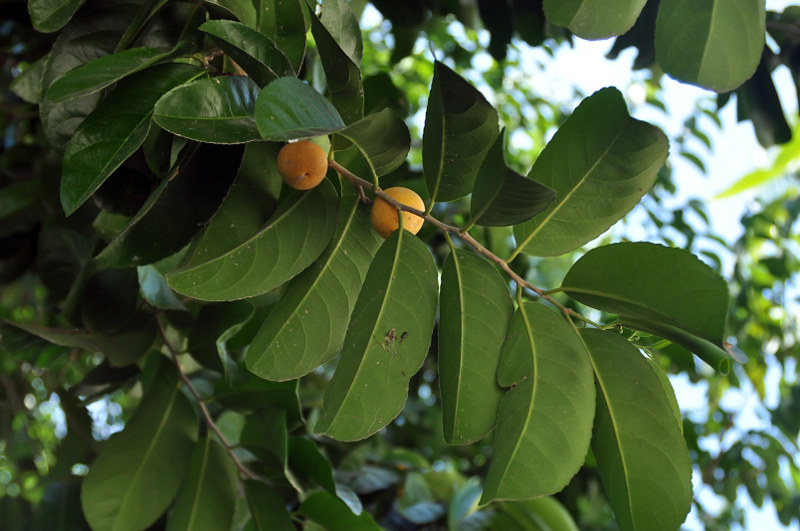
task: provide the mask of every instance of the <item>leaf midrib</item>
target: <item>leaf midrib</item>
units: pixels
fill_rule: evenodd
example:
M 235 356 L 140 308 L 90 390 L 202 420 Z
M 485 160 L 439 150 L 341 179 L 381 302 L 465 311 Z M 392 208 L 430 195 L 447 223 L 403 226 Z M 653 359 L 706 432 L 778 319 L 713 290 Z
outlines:
M 189 530 L 193 529 L 193 525 L 199 503 L 200 494 L 202 490 L 203 480 L 208 468 L 208 464 L 210 457 L 209 455 L 212 442 L 209 435 L 206 439 L 203 450 L 202 462 L 198 477 L 196 488 L 193 498 L 192 509 L 190 512 L 190 517 L 187 523 L 187 529 Z

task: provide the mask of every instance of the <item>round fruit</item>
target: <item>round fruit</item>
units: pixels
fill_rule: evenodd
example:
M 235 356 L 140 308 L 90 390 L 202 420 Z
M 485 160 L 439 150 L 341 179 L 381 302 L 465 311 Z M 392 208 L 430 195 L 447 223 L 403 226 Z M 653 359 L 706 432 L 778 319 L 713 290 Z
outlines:
M 284 145 L 279 152 L 277 159 L 277 165 L 279 173 L 288 186 L 300 190 L 308 190 L 318 185 L 325 177 L 328 167 L 327 155 L 324 149 L 310 140 L 301 140 Z
M 379 197 L 374 202 L 371 211 L 371 221 L 374 228 L 384 239 L 399 227 L 398 211 L 395 206 Z M 424 203 L 420 196 L 410 189 L 402 187 L 393 187 L 383 190 L 386 194 L 403 204 L 421 211 L 425 209 Z M 423 225 L 424 219 L 409 212 L 402 212 L 403 220 L 403 228 L 413 234 L 417 233 Z

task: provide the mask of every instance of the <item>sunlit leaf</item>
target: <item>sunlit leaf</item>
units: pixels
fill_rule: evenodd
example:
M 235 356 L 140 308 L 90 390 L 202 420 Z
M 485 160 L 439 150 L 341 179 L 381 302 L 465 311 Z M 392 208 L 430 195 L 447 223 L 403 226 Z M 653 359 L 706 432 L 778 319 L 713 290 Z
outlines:
M 276 141 L 292 140 L 298 138 L 317 136 L 335 132 L 345 127 L 344 123 L 333 105 L 309 85 L 293 77 L 283 77 L 269 84 L 261 92 L 256 103 L 256 120 L 260 133 L 264 139 Z
M 337 133 L 347 139 L 355 145 L 364 158 L 370 170 L 373 177 L 379 177 L 388 173 L 400 166 L 405 160 L 409 152 L 411 140 L 407 125 L 390 109 L 385 109 L 379 112 L 365 117 Z
M 576 35 L 584 39 L 604 39 L 625 33 L 634 25 L 647 0 L 544 0 L 543 5 L 545 14 L 548 20 L 554 24 L 568 28 Z

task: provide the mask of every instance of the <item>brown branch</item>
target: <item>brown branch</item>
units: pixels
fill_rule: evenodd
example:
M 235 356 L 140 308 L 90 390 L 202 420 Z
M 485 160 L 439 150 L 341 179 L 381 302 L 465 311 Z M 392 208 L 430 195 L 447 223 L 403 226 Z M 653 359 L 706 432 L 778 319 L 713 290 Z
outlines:
M 262 477 L 250 470 L 247 466 L 243 464 L 235 454 L 233 445 L 230 444 L 219 429 L 206 406 L 205 401 L 186 375 L 181 368 L 178 357 L 178 353 L 168 340 L 163 325 L 156 315 L 156 321 L 163 343 L 169 352 L 178 372 L 180 378 L 195 399 L 209 427 L 217 436 L 241 473 L 248 478 L 254 480 L 263 481 Z

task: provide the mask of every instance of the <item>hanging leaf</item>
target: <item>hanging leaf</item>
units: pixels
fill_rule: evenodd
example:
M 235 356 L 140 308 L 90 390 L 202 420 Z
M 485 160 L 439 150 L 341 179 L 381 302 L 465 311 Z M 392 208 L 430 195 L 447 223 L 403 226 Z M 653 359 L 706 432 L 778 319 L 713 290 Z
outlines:
M 183 268 L 167 275 L 167 280 L 171 287 L 180 293 L 203 300 L 231 300 L 253 296 L 268 292 L 298 274 L 311 264 L 325 249 L 333 235 L 337 213 L 338 202 L 332 186 L 328 180 L 306 192 L 294 192 L 282 200 L 276 213 L 262 230 L 244 242 L 220 255 L 208 258 L 201 262 L 195 261 Z
M 438 273 L 430 253 L 423 243 L 405 230 L 396 230 L 384 241 L 372 262 L 355 306 L 336 372 L 325 390 L 323 401 L 324 412 L 316 426 L 316 432 L 326 434 L 339 440 L 358 440 L 369 436 L 388 424 L 400 413 L 407 397 L 409 379 L 418 371 L 427 355 L 434 323 L 438 290 Z
M 305 55 L 306 45 L 306 36 L 309 24 L 306 13 L 303 7 L 304 0 L 261 0 L 262 8 L 259 12 L 260 19 L 258 29 L 279 47 L 289 60 L 295 71 L 299 72 Z
M 581 336 L 591 357 L 597 381 L 597 409 L 592 446 L 605 492 L 614 511 L 617 522 L 622 530 L 646 529 L 657 531 L 678 529 L 685 519 L 692 503 L 691 462 L 680 427 L 661 381 L 645 359 L 632 344 L 619 335 L 595 329 L 582 329 Z
M 651 124 L 634 119 L 629 115 L 622 94 L 616 88 L 605 88 L 585 99 L 556 133 L 539 156 L 530 174 L 532 179 L 556 191 L 555 201 L 544 211 L 525 223 L 515 226 L 514 234 L 518 244 L 517 251 L 537 256 L 557 256 L 576 249 L 600 235 L 613 225 L 635 206 L 652 185 L 668 154 L 668 140 L 662 131 Z
M 356 515 L 351 510 L 343 501 L 326 491 L 320 491 L 312 494 L 302 502 L 297 512 L 330 531 L 380 531 L 381 528 L 367 511 Z
M 89 527 L 80 508 L 80 483 L 73 481 L 49 483 L 44 491 L 40 504 L 34 514 L 31 529 L 35 531 L 88 531 Z
M 544 0 L 543 5 L 545 14 L 549 22 L 567 28 L 576 35 L 584 39 L 604 39 L 625 33 L 633 26 L 640 14 L 647 0 Z
M 150 305 L 156 308 L 165 310 L 186 311 L 186 308 L 173 291 L 169 288 L 163 275 L 156 267 L 150 265 L 146 266 L 138 266 L 137 273 L 140 290 L 143 297 Z
M 662 69 L 673 78 L 719 92 L 727 92 L 737 87 L 754 74 L 759 63 L 765 43 L 765 6 L 763 0 L 707 0 L 700 2 L 692 0 L 662 0 L 659 7 L 655 36 L 655 47 L 657 60 Z
M 56 103 L 89 95 L 96 93 L 130 75 L 181 55 L 188 55 L 192 48 L 191 43 L 181 42 L 173 49 L 167 52 L 151 48 L 142 47 L 129 49 L 110 55 L 106 55 L 82 65 L 59 78 L 48 88 L 46 96 L 51 102 Z
M 410 134 L 406 125 L 391 109 L 385 109 L 379 112 L 365 117 L 357 122 L 338 132 L 338 134 L 353 143 L 362 154 L 374 179 L 390 172 L 398 167 L 405 161 L 409 151 L 411 142 Z
M 506 166 L 504 151 L 505 133 L 498 136 L 484 159 L 477 176 L 472 194 L 470 211 L 473 223 L 483 226 L 509 226 L 526 221 L 544 210 L 555 198 L 555 192 L 542 184 L 518 174 Z
M 783 108 L 772 76 L 772 68 L 773 54 L 765 51 L 754 75 L 736 90 L 737 116 L 739 121 L 747 119 L 751 120 L 756 137 L 760 145 L 765 148 L 778 144 L 784 144 L 792 140 L 792 132 L 784 114 Z
M 261 136 L 265 139 L 275 141 L 283 141 L 328 134 L 344 128 L 344 123 L 333 105 L 309 85 L 293 77 L 283 77 L 269 84 L 261 92 L 256 103 L 256 120 Z
M 485 436 L 495 425 L 497 410 L 502 394 L 496 378 L 496 370 L 509 319 L 514 311 L 506 282 L 494 266 L 484 259 L 472 253 L 458 249 L 449 255 L 442 270 L 438 348 L 439 376 L 444 424 L 444 436 L 448 444 L 464 444 L 473 442 Z
M 174 178 L 164 180 L 122 231 L 95 259 L 104 266 L 119 267 L 152 263 L 178 251 L 196 234 L 219 206 L 233 181 L 244 151 L 244 146 L 226 146 L 203 144 L 198 147 L 196 152 Z
M 258 531 L 294 531 L 296 528 L 281 496 L 273 489 L 266 484 L 259 481 L 249 480 L 244 482 L 245 493 L 252 518 L 253 530 Z
M 527 499 L 555 493 L 563 489 L 585 461 L 591 437 L 595 398 L 591 366 L 586 350 L 575 330 L 564 317 L 538 303 L 526 301 L 518 307 L 511 321 L 498 368 L 497 378 L 501 386 L 514 386 L 504 394 L 499 407 L 492 462 L 488 472 L 481 504 L 500 499 Z
M 203 72 L 198 68 L 182 64 L 158 66 L 124 81 L 105 99 L 98 106 L 76 130 L 66 147 L 62 164 L 61 201 L 66 215 L 71 215 L 97 190 L 114 171 L 138 149 L 144 141 L 150 129 L 153 106 L 164 93 L 176 86 L 187 82 Z
M 258 31 L 238 22 L 226 20 L 210 20 L 201 25 L 199 29 L 210 35 L 213 41 L 232 59 L 261 87 L 280 77 L 295 75 L 294 69 L 287 58 L 274 42 Z
M 363 207 L 356 195 L 341 201 L 336 233 L 327 250 L 317 262 L 291 281 L 281 299 L 271 312 L 249 346 L 246 361 L 249 370 L 262 378 L 279 381 L 298 378 L 334 357 L 341 348 L 349 320 L 369 265 L 381 242 L 370 223 L 368 210 Z
M 339 46 L 339 47 L 356 66 L 360 68 L 363 52 L 362 34 L 359 22 L 352 10 L 347 0 L 323 0 L 320 18 L 322 23 Z
M 190 465 L 180 491 L 169 514 L 166 531 L 186 530 L 191 531 L 230 529 L 233 519 L 236 494 L 238 485 L 237 470 L 231 457 L 221 444 L 215 441 L 209 432 L 204 438 L 197 442 L 192 453 Z
M 75 13 L 86 0 L 30 0 L 28 3 L 28 9 L 34 29 L 44 33 L 49 33 L 57 31 L 67 24 Z
M 444 202 L 456 200 L 472 192 L 481 163 L 499 133 L 497 112 L 479 91 L 443 63 L 436 61 L 423 134 L 423 166 L 426 183 L 432 202 Z
M 149 527 L 168 507 L 177 493 L 188 467 L 193 443 L 197 437 L 197 420 L 192 406 L 183 394 L 176 370 L 164 359 L 159 358 L 158 367 L 135 413 L 122 432 L 113 435 L 104 445 L 82 482 L 81 499 L 84 514 L 93 530 L 137 530 Z
M 610 313 L 618 314 L 621 322 L 642 330 L 649 331 L 676 342 L 705 359 L 715 368 L 722 369 L 728 358 L 723 349 L 728 308 L 728 290 L 724 278 L 687 251 L 642 242 L 613 244 L 590 250 L 574 264 L 565 277 L 561 288 L 573 298 L 583 303 Z M 713 358 L 708 358 L 703 354 L 710 348 L 719 354 Z
M 177 135 L 201 142 L 225 144 L 243 143 L 261 139 L 256 125 L 255 114 L 256 99 L 259 94 L 259 88 L 253 80 L 244 76 L 221 76 L 216 78 L 203 79 L 174 88 L 162 96 L 155 105 L 153 118 L 159 126 Z

